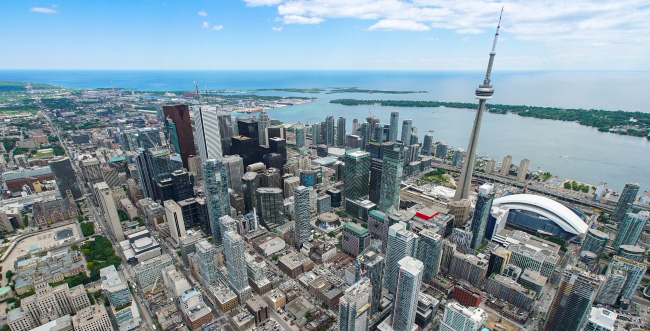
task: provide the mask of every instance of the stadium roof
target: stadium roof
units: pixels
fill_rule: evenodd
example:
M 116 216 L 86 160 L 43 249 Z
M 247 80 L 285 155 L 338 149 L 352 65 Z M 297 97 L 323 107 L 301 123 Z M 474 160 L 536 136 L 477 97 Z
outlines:
M 561 227 L 564 231 L 575 234 L 585 234 L 588 229 L 588 225 L 577 215 L 567 207 L 551 199 L 539 195 L 523 194 L 516 194 L 502 197 L 494 200 L 493 204 L 496 205 L 506 206 L 512 209 L 518 209 L 533 212 L 549 219 Z

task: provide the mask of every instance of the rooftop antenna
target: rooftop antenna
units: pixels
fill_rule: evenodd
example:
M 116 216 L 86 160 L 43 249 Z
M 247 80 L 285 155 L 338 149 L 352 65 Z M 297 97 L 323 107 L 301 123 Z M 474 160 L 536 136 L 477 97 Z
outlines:
M 112 80 L 111 79 L 110 84 L 111 82 L 112 92 L 115 92 L 114 87 Z

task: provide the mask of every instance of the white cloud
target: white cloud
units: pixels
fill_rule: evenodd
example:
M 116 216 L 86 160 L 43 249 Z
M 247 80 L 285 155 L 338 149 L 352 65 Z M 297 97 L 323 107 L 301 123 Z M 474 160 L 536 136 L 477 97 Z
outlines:
M 203 17 L 208 16 L 207 12 L 205 11 L 200 11 L 199 10 L 198 15 Z
M 54 4 L 53 8 L 37 7 L 30 8 L 29 10 L 33 12 L 47 14 L 54 14 L 58 13 L 58 10 L 52 9 L 57 7 Z
M 278 32 L 283 30 L 283 27 L 281 26 L 279 27 L 272 27 L 273 32 L 274 31 L 278 31 Z
M 202 24 L 202 28 L 205 29 L 209 28 L 210 25 L 209 22 L 204 21 Z
M 431 29 L 427 25 L 413 21 L 405 20 L 381 20 L 370 27 L 369 26 L 369 30 L 397 31 L 427 31 Z
M 221 25 L 214 25 L 211 29 L 211 30 L 215 30 L 218 31 L 223 29 L 223 26 Z
M 251 7 L 266 6 L 270 6 L 279 4 L 283 1 L 281 0 L 243 0 L 245 1 L 247 6 Z
M 502 27 L 503 33 L 514 39 L 544 43 L 555 56 L 581 57 L 586 54 L 593 58 L 609 59 L 620 58 L 632 54 L 641 58 L 650 57 L 650 7 L 647 0 L 551 0 L 541 1 L 519 0 L 462 0 L 354 0 L 244 0 L 248 6 L 276 6 L 280 20 L 286 24 L 317 24 L 327 19 L 347 18 L 372 21 L 369 30 L 393 30 L 424 31 L 423 24 L 428 28 L 454 31 L 459 34 L 493 34 L 501 7 L 505 6 Z
M 282 21 L 286 24 L 318 24 L 324 21 L 322 18 L 314 17 L 308 17 L 297 15 L 286 15 L 282 17 Z

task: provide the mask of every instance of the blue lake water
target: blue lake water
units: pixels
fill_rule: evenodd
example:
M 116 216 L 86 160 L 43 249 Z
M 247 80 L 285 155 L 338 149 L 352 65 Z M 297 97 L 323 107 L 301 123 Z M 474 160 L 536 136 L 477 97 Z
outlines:
M 473 91 L 483 78 L 483 72 L 397 71 L 99 71 L 57 70 L 0 70 L 0 80 L 38 82 L 77 88 L 111 87 L 111 80 L 115 86 L 143 90 L 191 90 L 195 80 L 201 89 L 224 89 L 357 87 L 367 89 L 396 90 L 424 90 L 429 92 L 417 94 L 310 94 L 267 92 L 262 94 L 273 95 L 318 97 L 318 102 L 271 110 L 268 115 L 281 121 L 311 123 L 324 120 L 327 115 L 346 117 L 348 132 L 355 117 L 363 122 L 369 111 L 387 124 L 392 107 L 368 106 L 349 107 L 328 103 L 333 98 L 425 100 L 475 102 Z M 561 177 L 574 179 L 593 184 L 605 181 L 611 189 L 620 190 L 627 181 L 638 181 L 644 190 L 650 190 L 650 141 L 644 138 L 630 137 L 598 132 L 595 128 L 584 127 L 574 123 L 526 118 L 515 115 L 501 115 L 487 113 L 484 117 L 478 149 L 480 155 L 488 155 L 499 162 L 505 155 L 512 155 L 515 165 L 523 158 L 531 159 L 530 168 L 548 171 Z M 650 106 L 645 96 L 650 88 L 650 72 L 495 72 L 492 77 L 495 93 L 491 103 L 519 104 L 573 108 L 586 108 L 650 112 Z M 434 140 L 445 141 L 450 147 L 466 149 L 474 114 L 472 110 L 440 108 L 399 108 L 400 120 L 411 117 L 421 139 L 428 130 L 434 130 Z

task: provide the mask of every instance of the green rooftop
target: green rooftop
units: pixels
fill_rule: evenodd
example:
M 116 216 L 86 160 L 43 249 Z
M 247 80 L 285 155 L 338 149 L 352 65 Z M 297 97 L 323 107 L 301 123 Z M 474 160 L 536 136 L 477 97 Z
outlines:
M 369 230 L 365 228 L 358 224 L 350 222 L 348 222 L 344 225 L 344 229 L 346 229 L 355 234 L 356 236 L 361 237 L 365 236 L 369 234 Z

